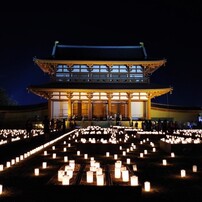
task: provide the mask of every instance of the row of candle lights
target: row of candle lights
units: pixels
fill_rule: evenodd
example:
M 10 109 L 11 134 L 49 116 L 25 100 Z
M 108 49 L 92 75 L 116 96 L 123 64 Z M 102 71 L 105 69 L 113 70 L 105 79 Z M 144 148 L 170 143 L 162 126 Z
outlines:
M 12 165 L 21 160 L 28 157 L 29 155 L 34 153 L 40 149 L 44 148 L 46 146 L 48 146 L 54 142 L 64 137 L 64 136 L 60 138 L 47 144 L 42 147 L 37 148 L 36 147 L 36 151 L 35 150 L 24 154 L 19 157 L 16 157 L 16 159 L 12 159 L 10 163 L 9 160 L 6 164 L 7 169 L 8 168 Z M 129 174 L 128 169 L 127 171 L 125 167 L 123 167 L 117 171 L 115 165 L 115 178 L 120 178 L 121 175 L 122 177 L 123 182 L 128 182 L 129 180 Z M 102 170 L 99 166 L 100 172 L 101 173 L 97 174 L 96 173 L 97 185 L 104 185 L 104 175 L 101 170 Z M 64 179 L 64 183 L 62 179 L 62 184 L 66 185 L 70 183 L 69 182 L 73 175 L 73 171 L 72 170 L 72 174 L 67 174 L 67 170 L 66 169 L 64 174 L 63 172 Z M 92 179 L 93 179 L 92 175 L 94 172 L 94 170 L 90 170 L 86 172 L 87 182 L 89 183 L 93 183 Z M 138 184 L 138 177 L 134 175 L 130 177 L 131 186 L 137 186 Z M 145 191 L 150 191 L 150 181 L 145 181 L 144 184 Z M 37 177 L 39 174 L 39 168 L 34 168 L 34 173 Z M 136 145 L 132 145 L 132 147 L 127 149 L 127 153 L 128 152 L 134 150 L 132 149 L 136 149 Z M 181 171 L 181 177 L 185 177 L 186 176 L 186 172 L 183 168 Z M 42 164 L 42 168 L 47 168 L 47 162 L 43 162 Z M 144 153 L 140 153 L 140 157 L 143 157 L 145 153 L 146 155 L 148 150 L 144 150 Z M 197 166 L 193 164 L 193 172 L 197 172 Z M 2 194 L 3 189 L 3 185 L 0 184 L 0 194 Z M 167 160 L 163 159 L 162 163 L 163 165 L 167 165 Z M 64 158 L 64 162 L 68 162 L 68 158 L 66 155 Z M 151 143 L 152 148 L 153 146 L 153 152 L 157 151 L 156 150 L 153 144 Z M 84 154 L 84 159 L 88 159 L 88 154 Z M 126 163 L 129 164 L 131 163 L 129 158 L 128 157 Z M 106 157 L 110 156 L 110 152 L 106 152 Z M 114 154 L 114 159 L 118 158 L 118 154 Z M 0 169 L 2 172 L 3 168 L 3 164 L 0 165 Z M 137 169 L 136 165 L 133 165 L 134 170 L 138 170 Z M 172 151 L 171 156 L 171 157 L 175 157 L 174 153 Z M 53 158 L 56 158 L 56 153 L 53 153 Z M 126 154 L 126 151 L 123 151 L 123 156 L 127 155 Z M 47 155 L 47 151 L 44 151 L 44 155 Z M 80 151 L 77 151 L 77 155 L 80 155 Z M 141 144 L 145 142 L 145 140 L 144 140 L 139 143 Z M 55 146 L 52 146 L 52 149 L 55 150 Z M 68 147 L 72 146 L 68 143 Z M 120 145 L 120 150 L 122 150 L 122 148 Z M 64 147 L 63 151 L 66 151 Z

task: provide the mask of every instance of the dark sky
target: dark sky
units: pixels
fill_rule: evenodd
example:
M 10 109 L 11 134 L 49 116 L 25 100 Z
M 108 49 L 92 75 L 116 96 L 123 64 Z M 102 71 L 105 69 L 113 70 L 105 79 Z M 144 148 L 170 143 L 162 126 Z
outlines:
M 33 57 L 43 58 L 51 54 L 54 41 L 58 40 L 62 44 L 85 45 L 139 45 L 139 42 L 144 42 L 148 56 L 158 58 L 166 58 L 167 62 L 165 67 L 161 67 L 151 75 L 151 82 L 155 83 L 164 84 L 173 87 L 173 93 L 156 98 L 151 101 L 173 105 L 194 106 L 202 106 L 201 73 L 202 64 L 201 66 L 202 26 L 202 6 L 200 1 L 191 1 L 187 3 L 180 1 L 173 3 L 170 1 L 151 0 L 148 4 L 146 1 L 139 1 L 139 3 L 123 1 L 117 1 L 113 4 L 105 3 L 100 3 L 103 1 L 92 1 L 95 3 L 87 4 L 78 2 L 55 5 L 49 5 L 50 9 L 44 5 L 37 4 L 32 6 L 27 3 L 28 9 L 15 9 L 20 5 L 13 5 L 12 10 L 4 9 L 0 12 L 0 21 L 1 29 L 0 33 L 1 41 L 0 58 L 1 62 L 0 87 L 5 89 L 10 97 L 20 105 L 36 104 L 47 101 L 31 93 L 28 93 L 26 89 L 29 85 L 45 83 L 49 81 L 49 77 L 43 73 L 41 69 L 33 63 Z

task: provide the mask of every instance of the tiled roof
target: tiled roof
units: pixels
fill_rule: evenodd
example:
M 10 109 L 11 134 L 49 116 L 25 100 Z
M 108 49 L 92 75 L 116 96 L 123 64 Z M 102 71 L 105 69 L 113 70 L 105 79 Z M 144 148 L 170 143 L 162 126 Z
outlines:
M 156 84 L 140 83 L 91 83 L 83 82 L 85 83 L 73 82 L 50 82 L 52 83 L 48 83 L 40 85 L 33 85 L 28 88 L 45 88 L 66 89 L 154 89 L 171 88 L 168 86 Z
M 147 56 L 145 48 L 143 45 L 133 46 L 94 46 L 74 45 L 60 45 L 56 43 L 54 47 L 53 48 L 52 56 L 54 59 L 65 60 L 101 60 L 99 61 L 106 60 L 110 60 L 114 61 L 118 60 L 119 61 L 142 60 L 146 60 Z

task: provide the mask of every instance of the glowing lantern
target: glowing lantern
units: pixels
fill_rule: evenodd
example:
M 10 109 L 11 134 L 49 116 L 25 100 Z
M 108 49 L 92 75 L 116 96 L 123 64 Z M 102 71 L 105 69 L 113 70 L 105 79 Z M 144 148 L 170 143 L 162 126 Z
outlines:
M 58 170 L 58 181 L 62 181 L 63 176 L 65 172 L 64 170 Z
M 3 186 L 4 185 L 0 184 L 0 194 L 2 194 L 3 190 Z
M 137 186 L 138 184 L 138 176 L 137 176 L 134 175 L 130 177 L 131 186 Z
M 130 162 L 130 158 L 127 158 L 127 159 L 126 163 L 129 164 L 130 164 L 131 160 Z
M 88 158 L 88 154 L 84 154 L 84 159 L 87 159 Z
M 165 159 L 163 159 L 162 162 L 163 165 L 167 165 L 167 160 Z
M 38 176 L 39 174 L 39 168 L 35 168 L 34 171 L 35 176 Z
M 197 172 L 197 167 L 198 166 L 194 165 L 193 164 L 192 169 L 193 172 Z
M 185 177 L 186 176 L 186 172 L 183 168 L 181 171 L 181 177 Z
M 171 154 L 171 157 L 175 157 L 175 153 L 173 151 Z
M 42 168 L 47 168 L 47 162 L 42 162 Z
M 124 182 L 128 182 L 129 180 L 129 171 L 127 170 L 123 170 L 121 171 L 122 173 L 122 181 Z
M 87 179 L 86 179 L 88 183 L 92 183 L 93 181 L 93 171 L 87 171 L 86 174 Z
M 68 156 L 64 156 L 64 162 L 67 162 L 68 160 Z
M 108 152 L 106 152 L 106 157 L 109 157 L 110 155 L 110 153 Z
M 6 165 L 7 168 L 11 166 L 11 164 L 9 160 L 8 162 L 7 160 Z
M 151 186 L 149 181 L 145 181 L 144 184 L 144 189 L 147 193 L 148 191 L 149 193 Z
M 62 185 L 69 185 L 70 178 L 69 175 L 64 175 L 62 178 Z
M 3 164 L 0 164 L 0 171 L 3 171 Z
M 104 175 L 102 174 L 98 174 L 97 176 L 96 174 L 97 185 L 99 186 L 103 186 L 104 184 Z
M 137 171 L 137 165 L 135 163 L 133 166 L 133 171 Z

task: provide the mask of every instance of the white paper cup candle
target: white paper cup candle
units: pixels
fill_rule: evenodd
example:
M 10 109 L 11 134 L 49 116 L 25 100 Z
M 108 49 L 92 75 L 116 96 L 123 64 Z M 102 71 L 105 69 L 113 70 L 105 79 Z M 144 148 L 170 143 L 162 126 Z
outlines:
M 151 188 L 150 182 L 149 181 L 145 181 L 144 184 L 144 190 L 147 192 L 149 192 Z

